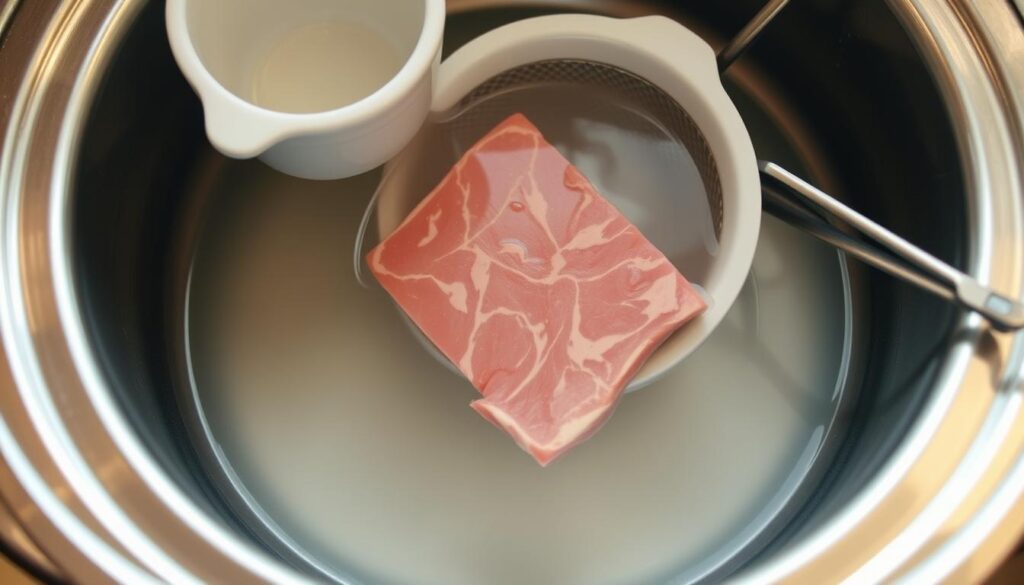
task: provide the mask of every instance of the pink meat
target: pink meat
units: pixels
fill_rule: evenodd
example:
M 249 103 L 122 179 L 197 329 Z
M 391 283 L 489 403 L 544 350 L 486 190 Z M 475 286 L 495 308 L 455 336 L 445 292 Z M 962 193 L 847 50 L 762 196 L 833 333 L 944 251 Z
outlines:
M 509 117 L 476 143 L 394 232 L 369 253 L 368 262 L 377 279 L 437 347 L 465 374 L 483 396 L 470 406 L 508 434 L 543 466 L 593 434 L 608 419 L 627 382 L 663 339 L 706 308 L 705 302 L 676 268 L 571 165 L 522 114 Z

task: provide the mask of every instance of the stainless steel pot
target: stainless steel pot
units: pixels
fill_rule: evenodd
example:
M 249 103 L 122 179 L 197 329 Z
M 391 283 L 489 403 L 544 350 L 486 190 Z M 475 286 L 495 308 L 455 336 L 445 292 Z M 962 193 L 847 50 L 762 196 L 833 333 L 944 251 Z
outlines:
M 244 529 L 197 462 L 173 397 L 174 371 L 166 340 L 167 275 L 173 271 L 173 241 L 196 227 L 186 187 L 200 159 L 209 156 L 197 103 L 173 65 L 163 36 L 162 3 L 142 0 L 8 0 L 0 11 L 4 40 L 0 53 L 0 110 L 5 129 L 0 162 L 0 325 L 5 352 L 0 393 L 0 450 L 7 465 L 0 473 L 0 488 L 8 515 L 3 536 L 8 548 L 43 574 L 83 581 L 301 581 L 310 577 L 269 552 L 273 547 Z M 1024 293 L 1024 37 L 1017 8 L 1004 0 L 901 0 L 850 2 L 823 0 L 794 3 L 728 75 L 734 99 L 755 101 L 766 116 L 754 142 L 784 141 L 815 181 L 944 259 L 1006 293 Z M 964 316 L 881 275 L 865 274 L 871 313 L 864 316 L 870 345 L 849 430 L 822 482 L 807 488 L 808 502 L 780 532 L 762 537 L 730 571 L 737 580 L 752 582 L 872 582 L 899 577 L 915 582 L 982 579 L 1010 549 L 1024 527 L 1024 423 L 1021 411 L 1022 338 L 989 332 L 974 316 Z M 693 3 L 611 0 L 452 0 L 447 49 L 500 22 L 547 11 L 584 10 L 625 16 L 658 12 L 678 18 L 713 42 L 729 38 L 758 7 L 757 2 Z

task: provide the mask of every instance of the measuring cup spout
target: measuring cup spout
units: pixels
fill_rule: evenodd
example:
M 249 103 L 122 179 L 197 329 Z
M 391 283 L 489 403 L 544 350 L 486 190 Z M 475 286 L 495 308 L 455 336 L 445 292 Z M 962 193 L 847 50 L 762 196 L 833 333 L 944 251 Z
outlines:
M 258 157 L 279 141 L 284 129 L 278 127 L 269 120 L 261 119 L 260 111 L 239 100 L 231 103 L 233 96 L 215 95 L 201 97 L 204 112 L 206 133 L 211 144 L 219 151 L 232 158 L 243 159 Z

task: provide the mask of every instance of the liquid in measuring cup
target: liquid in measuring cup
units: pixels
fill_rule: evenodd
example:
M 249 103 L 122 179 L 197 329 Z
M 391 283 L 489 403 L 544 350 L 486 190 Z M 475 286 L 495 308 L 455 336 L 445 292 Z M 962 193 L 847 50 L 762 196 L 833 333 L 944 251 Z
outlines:
M 315 113 L 344 107 L 367 97 L 382 87 L 398 73 L 403 63 L 400 53 L 380 34 L 366 27 L 343 21 L 334 21 L 311 24 L 291 31 L 275 42 L 256 69 L 253 80 L 252 102 L 264 108 L 287 113 Z

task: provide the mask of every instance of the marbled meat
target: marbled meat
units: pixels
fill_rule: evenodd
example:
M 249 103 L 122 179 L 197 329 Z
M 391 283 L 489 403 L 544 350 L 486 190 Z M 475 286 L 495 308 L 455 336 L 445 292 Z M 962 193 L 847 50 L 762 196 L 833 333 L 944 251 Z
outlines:
M 520 113 L 503 121 L 475 144 L 392 234 L 369 253 L 368 263 L 379 282 L 444 355 L 459 368 L 483 396 L 470 406 L 508 434 L 543 466 L 592 435 L 610 416 L 627 383 L 651 353 L 675 330 L 707 308 L 704 301 L 677 269 Z

